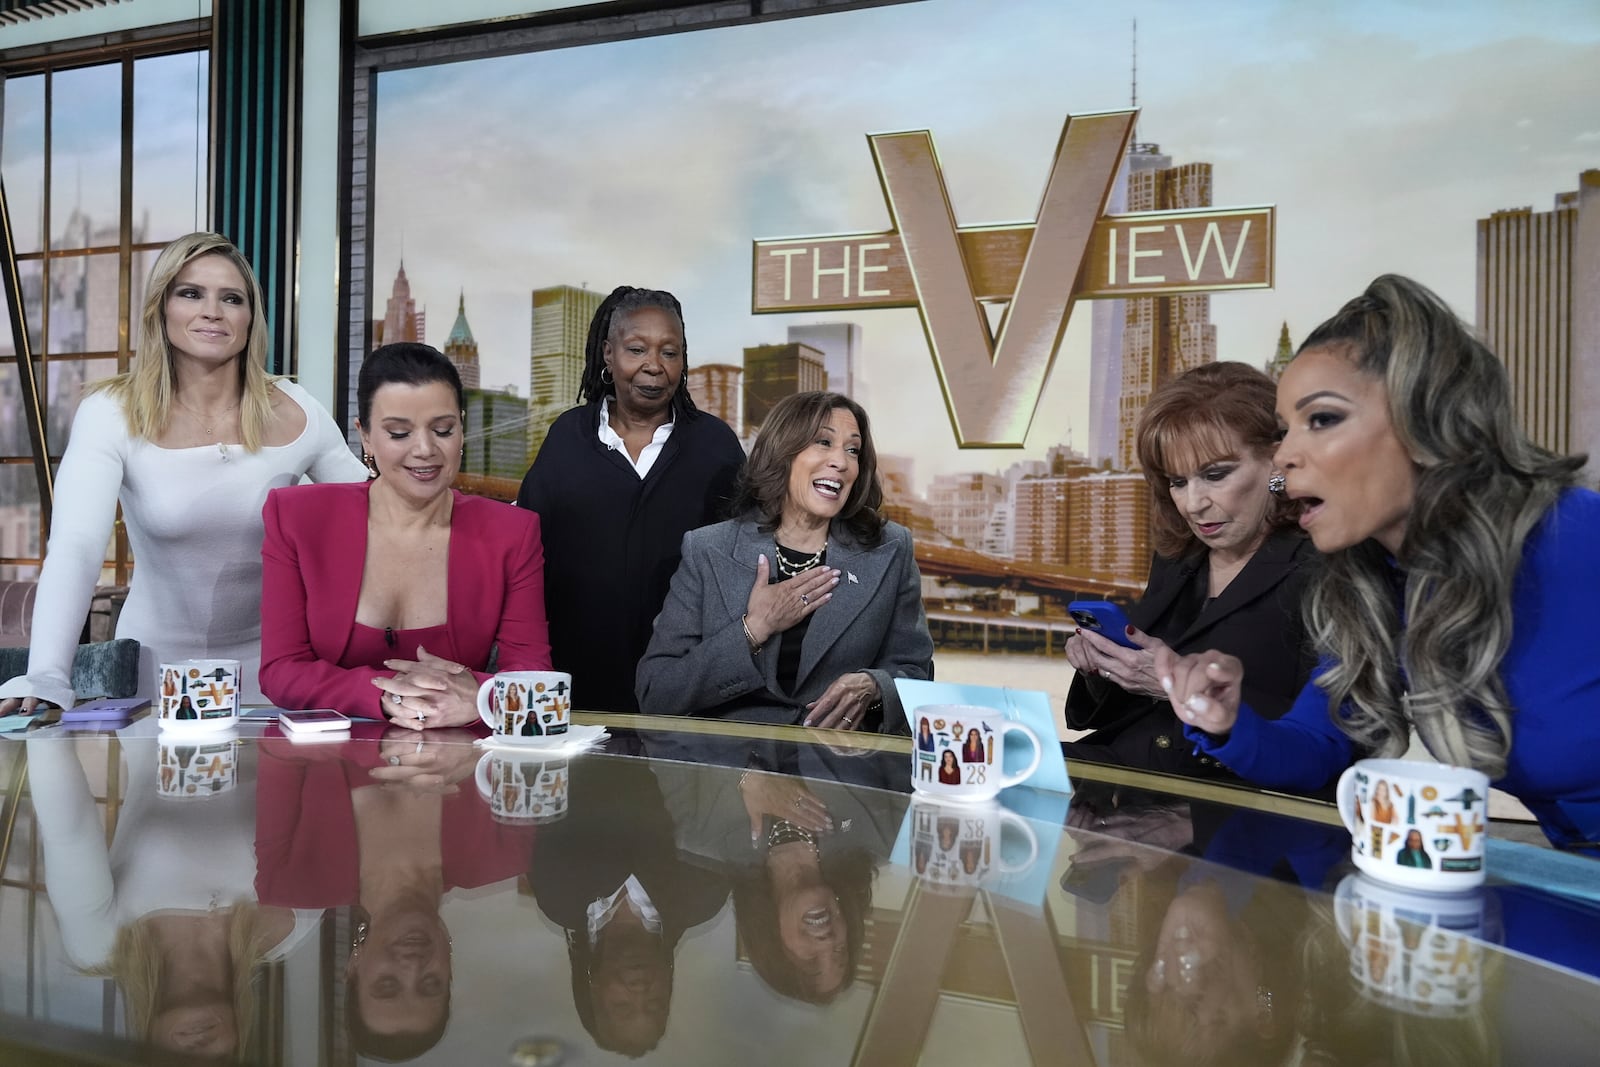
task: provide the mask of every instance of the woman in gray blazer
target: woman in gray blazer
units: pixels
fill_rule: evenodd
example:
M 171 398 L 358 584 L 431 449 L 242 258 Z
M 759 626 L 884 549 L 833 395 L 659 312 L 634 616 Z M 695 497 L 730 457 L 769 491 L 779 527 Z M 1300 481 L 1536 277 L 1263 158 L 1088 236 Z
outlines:
M 640 711 L 653 714 L 689 714 L 835 729 L 909 733 L 893 682 L 897 677 L 932 678 L 932 653 L 910 533 L 877 514 L 882 498 L 867 413 L 855 402 L 837 393 L 807 392 L 785 398 L 768 414 L 740 480 L 732 520 L 692 531 L 684 536 L 682 559 L 636 676 Z

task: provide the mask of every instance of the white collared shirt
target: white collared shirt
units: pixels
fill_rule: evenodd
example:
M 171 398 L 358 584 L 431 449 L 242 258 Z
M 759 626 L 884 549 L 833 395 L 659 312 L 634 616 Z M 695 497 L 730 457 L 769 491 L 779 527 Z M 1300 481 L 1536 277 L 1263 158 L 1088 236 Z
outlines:
M 610 896 L 598 899 L 590 903 L 587 909 L 587 933 L 591 946 L 597 942 L 600 933 L 616 914 L 623 901 L 637 917 L 648 932 L 659 935 L 662 929 L 660 916 L 644 888 L 634 875 L 630 875 L 624 884 Z
M 609 398 L 602 398 L 598 432 L 599 439 L 602 445 L 619 453 L 635 470 L 641 480 L 647 475 L 673 431 L 674 422 L 669 420 L 655 430 L 652 440 L 642 450 L 637 460 L 632 458 L 623 439 L 609 426 Z

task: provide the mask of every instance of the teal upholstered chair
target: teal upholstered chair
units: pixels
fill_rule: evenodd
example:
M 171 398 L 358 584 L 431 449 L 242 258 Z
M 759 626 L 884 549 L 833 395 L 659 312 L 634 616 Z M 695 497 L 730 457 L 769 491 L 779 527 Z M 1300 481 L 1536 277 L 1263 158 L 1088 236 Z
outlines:
M 74 659 L 72 674 L 72 686 L 79 699 L 102 697 L 124 698 L 136 695 L 139 684 L 140 644 L 133 639 L 117 639 L 108 641 L 80 645 Z M 0 682 L 25 674 L 27 670 L 28 649 L 24 647 L 0 647 Z

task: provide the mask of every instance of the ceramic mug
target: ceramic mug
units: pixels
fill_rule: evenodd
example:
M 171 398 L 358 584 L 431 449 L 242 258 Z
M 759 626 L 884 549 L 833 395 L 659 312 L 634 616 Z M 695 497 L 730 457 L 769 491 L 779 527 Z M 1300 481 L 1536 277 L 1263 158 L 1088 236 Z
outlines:
M 1001 711 L 980 706 L 950 704 L 921 706 L 913 712 L 912 783 L 914 790 L 949 801 L 980 802 L 994 798 L 1002 789 L 1027 779 L 1038 766 L 1043 752 L 1038 736 L 1026 725 L 1006 719 Z M 1032 747 L 1032 758 L 1023 772 L 1008 774 L 1003 770 L 1004 736 L 1014 732 L 1028 739 Z
M 157 796 L 175 799 L 203 799 L 233 790 L 237 783 L 237 744 L 234 735 L 191 740 L 170 732 L 159 737 L 157 753 Z
M 547 671 L 510 671 L 496 674 L 481 685 L 477 695 L 478 714 L 498 738 L 512 741 L 541 739 L 565 734 L 568 730 L 571 706 L 571 675 L 566 673 Z
M 1336 924 L 1349 951 L 1350 975 L 1368 998 L 1411 1014 L 1450 1015 L 1471 1013 L 1481 1001 L 1485 960 L 1488 952 L 1486 942 L 1499 936 L 1489 918 L 1484 891 L 1449 894 L 1410 891 L 1382 883 L 1359 873 L 1347 876 L 1334 891 Z
M 525 758 L 502 752 L 487 752 L 479 761 L 474 772 L 477 787 L 496 820 L 517 825 L 533 825 L 554 822 L 567 813 L 570 776 L 566 758 L 545 759 Z
M 974 888 L 1029 870 L 1038 857 L 1038 841 L 1027 820 L 997 804 L 942 804 L 930 798 L 913 797 L 910 809 L 912 868 L 925 887 L 946 893 Z M 1002 848 L 1008 839 L 1022 842 L 1024 847 Z M 1015 856 L 1022 851 L 1026 857 L 1018 862 Z
M 158 722 L 162 729 L 206 731 L 228 728 L 237 723 L 240 679 L 240 662 L 236 660 L 192 659 L 161 664 L 158 670 L 157 689 Z
M 1336 802 L 1341 819 L 1352 834 L 1352 858 L 1357 867 L 1375 879 L 1400 886 L 1431 891 L 1460 892 L 1483 883 L 1489 785 L 1487 776 L 1479 771 L 1430 762 L 1393 759 L 1359 760 L 1342 774 L 1336 789 Z

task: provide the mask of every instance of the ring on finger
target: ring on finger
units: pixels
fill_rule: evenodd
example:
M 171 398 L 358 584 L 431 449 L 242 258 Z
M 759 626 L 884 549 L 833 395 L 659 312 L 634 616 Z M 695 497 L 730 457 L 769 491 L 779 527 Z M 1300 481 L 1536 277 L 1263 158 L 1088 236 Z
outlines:
M 401 694 L 395 693 L 390 693 L 390 699 L 394 704 L 399 705 L 403 703 L 404 698 Z
M 401 758 L 397 755 L 391 755 L 387 757 L 387 761 L 390 766 L 399 766 L 401 763 Z
M 841 718 L 844 725 L 849 726 L 854 724 L 854 719 L 848 716 Z
M 803 606 L 809 605 L 809 598 L 808 594 L 802 593 L 800 596 L 800 601 Z

